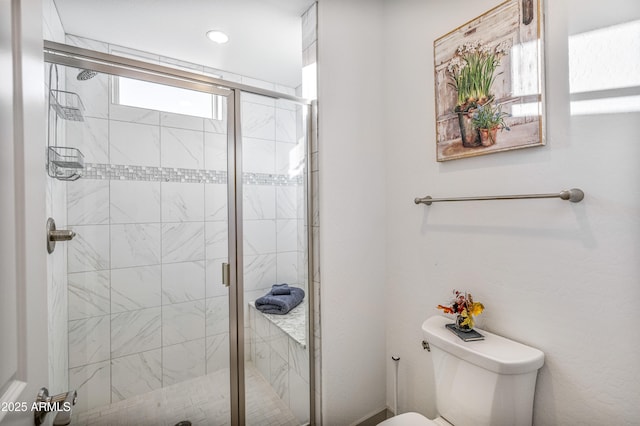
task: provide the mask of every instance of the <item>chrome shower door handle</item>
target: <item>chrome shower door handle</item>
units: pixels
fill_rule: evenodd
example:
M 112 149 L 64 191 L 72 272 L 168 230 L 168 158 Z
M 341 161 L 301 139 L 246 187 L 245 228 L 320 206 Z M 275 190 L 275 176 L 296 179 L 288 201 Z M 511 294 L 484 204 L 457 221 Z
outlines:
M 230 264 L 228 263 L 223 262 L 222 265 L 222 283 L 225 287 L 229 287 L 230 285 Z
M 53 231 L 49 231 L 49 240 L 52 241 L 68 241 L 72 239 L 76 236 L 76 232 L 69 230 L 57 230 Z
M 69 230 L 57 230 L 55 222 L 53 218 L 49 218 L 46 225 L 47 237 L 47 250 L 50 255 L 55 250 L 56 242 L 61 241 L 69 241 L 73 239 L 76 235 L 75 231 Z
M 77 391 L 73 390 L 74 391 L 67 392 L 66 396 L 62 404 L 62 409 L 58 411 L 53 421 L 53 426 L 65 426 L 71 424 L 72 416 L 72 407 L 76 404 L 77 400 Z
M 67 425 L 71 423 L 72 406 L 76 404 L 77 398 L 77 392 L 74 390 L 51 396 L 50 396 L 47 388 L 43 386 L 40 390 L 33 405 L 34 413 L 34 424 L 38 426 L 43 424 L 48 413 L 56 411 L 56 415 L 52 424 L 55 426 Z

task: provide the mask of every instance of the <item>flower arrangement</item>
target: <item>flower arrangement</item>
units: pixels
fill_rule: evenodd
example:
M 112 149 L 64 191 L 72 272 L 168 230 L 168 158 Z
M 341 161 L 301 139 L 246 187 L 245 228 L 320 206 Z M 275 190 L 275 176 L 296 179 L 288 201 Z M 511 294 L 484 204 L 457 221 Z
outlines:
M 479 39 L 478 41 L 466 43 L 458 47 L 454 56 L 447 66 L 447 72 L 453 81 L 452 86 L 457 90 L 457 103 L 454 112 L 466 112 L 471 109 L 489 102 L 492 98 L 490 91 L 495 78 L 495 71 L 503 57 L 508 54 L 510 47 L 509 43 L 505 41 L 493 47 L 484 44 Z
M 475 324 L 473 317 L 479 315 L 483 312 L 484 308 L 483 304 L 479 302 L 474 302 L 471 293 L 464 293 L 454 289 L 453 291 L 454 297 L 449 306 L 438 305 L 437 308 L 442 310 L 448 314 L 456 314 L 457 316 L 456 325 L 461 329 L 472 330 Z
M 487 103 L 479 106 L 472 116 L 472 122 L 477 129 L 491 129 L 495 128 L 509 130 L 511 129 L 505 124 L 504 118 L 509 117 L 509 114 L 501 110 L 501 106 L 494 106 L 492 102 Z

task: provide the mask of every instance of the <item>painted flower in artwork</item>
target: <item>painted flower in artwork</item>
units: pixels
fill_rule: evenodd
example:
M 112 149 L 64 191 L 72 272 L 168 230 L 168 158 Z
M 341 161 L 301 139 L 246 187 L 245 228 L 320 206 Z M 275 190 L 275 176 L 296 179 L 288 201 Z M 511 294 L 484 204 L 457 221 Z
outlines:
M 457 90 L 457 99 L 455 112 L 465 112 L 491 101 L 493 97 L 491 89 L 496 76 L 495 72 L 503 57 L 508 54 L 511 46 L 505 41 L 493 46 L 485 44 L 480 40 L 459 45 L 454 55 L 447 65 L 447 73 L 452 81 L 451 85 Z

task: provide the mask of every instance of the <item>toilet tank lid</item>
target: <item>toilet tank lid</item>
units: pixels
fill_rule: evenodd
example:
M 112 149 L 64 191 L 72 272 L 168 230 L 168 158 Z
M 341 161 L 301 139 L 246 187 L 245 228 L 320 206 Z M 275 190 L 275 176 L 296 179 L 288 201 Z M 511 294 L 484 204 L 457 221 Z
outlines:
M 535 371 L 544 364 L 544 353 L 539 350 L 483 330 L 477 329 L 485 338 L 485 340 L 465 342 L 459 338 L 444 326 L 451 323 L 452 319 L 441 316 L 433 316 L 426 320 L 422 326 L 424 336 L 430 344 L 456 356 L 461 359 L 499 374 L 522 374 Z

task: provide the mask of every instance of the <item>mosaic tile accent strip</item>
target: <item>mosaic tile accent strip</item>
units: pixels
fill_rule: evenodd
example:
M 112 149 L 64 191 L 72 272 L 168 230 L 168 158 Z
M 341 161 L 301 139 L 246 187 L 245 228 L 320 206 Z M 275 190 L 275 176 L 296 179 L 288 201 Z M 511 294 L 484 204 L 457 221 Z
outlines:
M 82 179 L 113 180 L 149 181 L 169 182 L 227 184 L 227 175 L 226 171 L 145 166 L 104 164 L 100 163 L 86 163 L 82 175 Z M 294 186 L 303 185 L 303 176 L 299 175 L 292 177 L 281 174 L 249 173 L 243 173 L 243 183 L 251 185 Z

